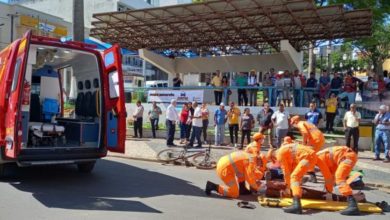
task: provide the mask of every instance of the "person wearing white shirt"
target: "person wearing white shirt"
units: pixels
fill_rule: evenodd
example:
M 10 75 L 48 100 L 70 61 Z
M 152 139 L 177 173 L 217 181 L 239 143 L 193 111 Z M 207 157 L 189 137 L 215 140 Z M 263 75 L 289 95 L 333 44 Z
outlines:
M 179 120 L 179 116 L 176 109 L 176 100 L 172 98 L 171 103 L 167 108 L 166 111 L 166 118 L 167 136 L 167 146 L 177 146 L 173 143 L 175 131 L 175 129 L 176 124 Z
M 192 104 L 195 109 L 194 112 L 192 119 L 192 132 L 189 144 L 186 146 L 190 147 L 194 147 L 193 146 L 195 139 L 196 138 L 198 145 L 197 144 L 196 148 L 202 148 L 201 135 L 203 125 L 202 118 L 202 112 L 201 108 L 198 104 L 197 102 L 193 102 L 193 104 Z
M 282 141 L 287 135 L 289 127 L 289 120 L 290 116 L 288 112 L 286 111 L 283 103 L 280 103 L 279 106 L 279 110 L 274 112 L 271 118 L 271 119 L 276 130 L 276 135 L 277 141 L 276 146 L 279 148 L 281 145 Z
M 248 77 L 248 86 L 252 87 L 256 87 L 258 86 L 257 81 L 257 77 L 256 72 L 254 69 L 250 71 L 250 75 Z M 255 88 L 253 89 L 249 89 L 249 100 L 250 106 L 256 106 L 257 102 L 257 89 Z
M 356 110 L 356 105 L 351 103 L 350 107 L 350 111 L 347 111 L 344 116 L 343 122 L 343 126 L 345 131 L 346 145 L 347 146 L 351 148 L 351 137 L 353 137 L 353 144 L 352 149 L 356 152 L 354 153 L 358 153 L 359 130 L 359 125 L 361 118 L 361 114 L 357 111 Z

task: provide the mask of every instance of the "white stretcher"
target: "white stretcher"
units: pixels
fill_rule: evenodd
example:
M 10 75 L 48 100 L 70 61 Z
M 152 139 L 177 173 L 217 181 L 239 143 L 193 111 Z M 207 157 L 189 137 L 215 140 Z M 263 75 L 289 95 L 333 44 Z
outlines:
M 35 146 L 47 144 L 57 145 L 58 139 L 58 138 L 62 137 L 62 141 L 65 145 L 65 136 L 64 138 L 65 127 L 63 126 L 58 125 L 49 123 L 35 122 L 30 122 L 29 125 L 29 129 L 31 133 L 31 137 L 32 145 Z

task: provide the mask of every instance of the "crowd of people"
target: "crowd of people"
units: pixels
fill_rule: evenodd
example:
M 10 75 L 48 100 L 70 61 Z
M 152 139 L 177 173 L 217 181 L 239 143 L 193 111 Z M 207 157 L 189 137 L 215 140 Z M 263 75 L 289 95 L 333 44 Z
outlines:
M 349 71 L 344 74 L 338 72 L 328 73 L 326 69 L 322 71 L 318 80 L 315 73 L 311 72 L 308 78 L 298 70 L 292 71 L 287 70 L 278 73 L 273 69 L 263 74 L 262 72 L 258 73 L 253 69 L 248 73 L 242 72 L 236 75 L 230 83 L 227 76 L 223 76 L 219 70 L 212 74 L 212 78 L 208 85 L 214 87 L 215 103 L 217 105 L 224 101 L 228 103 L 232 90 L 229 86 L 237 86 L 237 102 L 238 106 L 257 106 L 258 91 L 263 90 L 263 100 L 269 102 L 271 106 L 278 106 L 281 102 L 286 106 L 306 106 L 311 102 L 315 102 L 319 105 L 324 106 L 328 98 L 333 94 L 341 100 L 345 100 L 347 104 L 346 108 L 357 100 L 366 101 L 377 100 L 382 101 L 386 90 L 386 83 L 383 76 L 376 75 L 369 76 L 365 82 L 355 76 L 353 72 Z M 179 78 L 175 78 L 174 81 L 175 86 L 181 86 L 177 82 Z M 386 70 L 383 75 L 387 76 Z M 303 95 L 301 97 L 301 91 L 303 91 Z
M 240 109 L 234 102 L 230 102 L 228 107 L 222 101 L 214 112 L 210 112 L 206 103 L 200 104 L 193 102 L 184 103 L 178 112 L 176 100 L 172 100 L 166 110 L 167 146 L 171 147 L 178 146 L 174 143 L 176 128 L 178 124 L 180 131 L 180 145 L 185 145 L 191 147 L 201 148 L 203 144 L 213 144 L 216 146 L 228 146 L 242 149 L 246 144 L 250 143 L 250 138 L 253 132 L 258 132 L 269 138 L 268 142 L 271 147 L 277 148 L 281 146 L 287 137 L 291 134 L 294 127 L 300 128 L 294 125 L 295 120 L 285 108 L 284 103 L 280 103 L 276 111 L 272 110 L 269 103 L 265 102 L 258 112 L 252 113 L 249 108 L 245 108 L 242 113 Z M 333 93 L 325 102 L 325 118 L 317 106 L 316 102 L 309 103 L 309 109 L 302 118 L 306 121 L 305 128 L 311 128 L 310 133 L 315 134 L 313 129 L 319 127 L 325 119 L 324 133 L 330 133 L 334 132 L 334 123 L 338 102 L 336 97 Z M 385 161 L 390 162 L 389 148 L 390 144 L 390 114 L 389 107 L 385 105 L 381 105 L 378 112 L 373 121 L 375 128 L 375 156 L 374 160 L 384 160 L 379 157 L 382 145 L 385 150 Z M 342 123 L 345 134 L 345 145 L 350 147 L 354 152 L 358 153 L 359 133 L 359 127 L 362 116 L 357 110 L 356 104 L 352 103 L 349 108 L 342 117 Z M 143 137 L 142 129 L 144 108 L 138 100 L 133 116 L 134 128 L 134 137 L 139 138 Z M 148 117 L 150 121 L 153 139 L 156 138 L 156 131 L 158 130 L 159 118 L 162 113 L 161 108 L 153 101 L 151 109 L 148 113 Z M 214 138 L 209 137 L 208 130 L 210 127 L 214 127 Z M 228 129 L 229 138 L 225 139 L 225 130 Z M 255 128 L 258 123 L 258 130 Z M 208 119 L 213 117 L 213 121 Z

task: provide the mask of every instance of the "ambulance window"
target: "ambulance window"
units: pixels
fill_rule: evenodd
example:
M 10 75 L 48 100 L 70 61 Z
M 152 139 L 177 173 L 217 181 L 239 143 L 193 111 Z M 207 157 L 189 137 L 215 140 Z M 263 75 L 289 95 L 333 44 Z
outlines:
M 21 62 L 21 61 L 20 57 L 17 61 L 15 66 L 13 78 L 11 90 L 13 92 L 15 91 L 18 83 L 18 79 Z
M 118 98 L 119 96 L 119 78 L 117 70 L 109 73 L 109 92 L 110 98 Z

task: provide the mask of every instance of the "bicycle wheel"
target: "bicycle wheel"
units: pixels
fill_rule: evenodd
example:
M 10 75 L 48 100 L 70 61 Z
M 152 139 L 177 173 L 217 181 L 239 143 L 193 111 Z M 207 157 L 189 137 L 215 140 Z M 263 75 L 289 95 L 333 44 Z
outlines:
M 193 159 L 193 164 L 194 164 L 196 168 L 201 169 L 215 169 L 217 164 L 215 159 L 209 155 L 205 153 L 201 153 L 199 154 L 194 156 Z
M 157 154 L 157 158 L 160 162 L 164 162 L 167 163 L 172 162 L 178 160 L 181 156 L 183 152 L 183 150 L 173 149 L 165 149 L 161 151 Z

